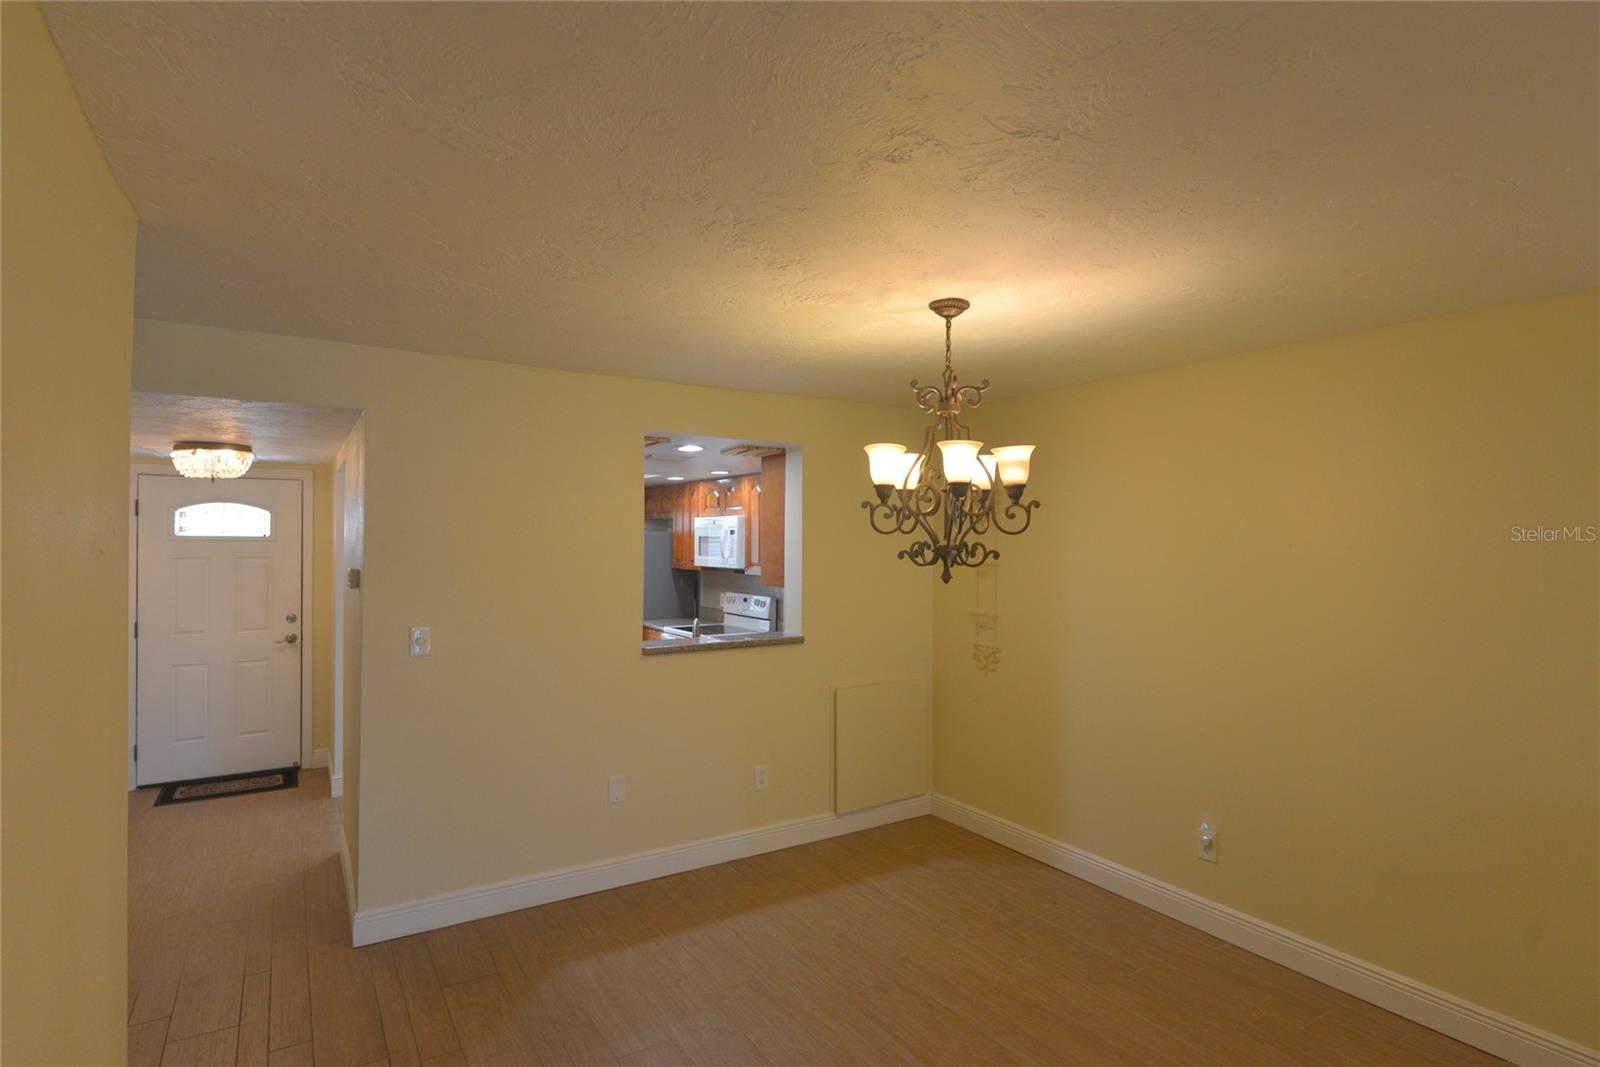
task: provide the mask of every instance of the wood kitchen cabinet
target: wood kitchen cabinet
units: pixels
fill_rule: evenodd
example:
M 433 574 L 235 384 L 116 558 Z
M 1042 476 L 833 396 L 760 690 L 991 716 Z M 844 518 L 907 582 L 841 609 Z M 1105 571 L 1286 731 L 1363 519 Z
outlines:
M 752 474 L 731 479 L 731 485 L 722 486 L 723 514 L 742 514 L 748 516 L 753 510 L 753 500 L 757 495 L 754 491 L 755 478 Z
M 759 510 L 759 517 L 749 524 L 755 529 L 757 542 L 751 547 L 759 564 L 762 584 L 773 589 L 784 585 L 784 568 L 786 457 L 784 452 L 763 457 L 761 473 L 759 477 L 760 492 L 753 495 L 758 499 L 754 506 Z
M 697 512 L 696 503 L 698 496 L 697 483 L 683 483 L 667 487 L 672 493 L 673 550 L 672 555 L 672 565 L 675 570 L 696 570 L 694 544 L 694 519 Z
M 695 570 L 693 534 L 693 520 L 698 511 L 699 483 L 683 483 L 648 487 L 644 494 L 644 513 L 646 518 L 666 518 L 672 521 L 672 568 L 682 570 Z
M 714 516 L 747 514 L 750 506 L 752 475 L 733 478 L 714 479 L 691 483 L 696 487 L 697 515 Z
M 673 514 L 673 491 L 678 487 L 669 485 L 662 485 L 645 488 L 644 505 L 644 513 L 646 518 L 671 518 Z
M 784 493 L 786 470 L 784 454 L 763 457 L 761 472 L 729 479 L 696 481 L 648 487 L 644 493 L 645 518 L 671 518 L 673 537 L 672 567 L 678 570 L 697 570 L 694 560 L 694 519 L 701 516 L 746 515 L 748 572 L 759 575 L 765 585 L 775 587 L 783 585 L 785 509 Z

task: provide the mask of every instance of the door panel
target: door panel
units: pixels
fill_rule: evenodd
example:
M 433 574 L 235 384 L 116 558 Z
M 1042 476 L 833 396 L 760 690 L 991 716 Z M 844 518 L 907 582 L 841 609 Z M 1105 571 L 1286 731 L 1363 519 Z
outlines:
M 235 633 L 257 635 L 265 633 L 269 627 L 270 603 L 270 589 L 272 560 L 265 558 L 247 558 L 234 561 Z
M 204 741 L 207 735 L 209 695 L 209 667 L 205 664 L 173 666 L 170 670 L 172 681 L 170 695 L 172 714 L 172 739 L 179 742 Z
M 174 610 L 173 632 L 177 635 L 205 635 L 209 630 L 209 561 L 202 558 L 177 558 L 172 561 L 172 579 Z
M 234 697 L 238 734 L 243 735 L 264 733 L 270 729 L 270 662 L 265 659 L 236 663 L 234 673 Z
M 141 474 L 138 481 L 137 580 L 136 781 L 141 785 L 293 765 L 301 760 L 301 677 L 302 485 L 298 480 L 251 478 L 215 483 L 172 476 Z

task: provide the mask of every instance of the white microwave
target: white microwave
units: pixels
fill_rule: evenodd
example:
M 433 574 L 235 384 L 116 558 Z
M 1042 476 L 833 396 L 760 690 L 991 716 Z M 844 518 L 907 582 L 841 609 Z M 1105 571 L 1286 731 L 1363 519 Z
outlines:
M 745 515 L 697 517 L 694 521 L 695 566 L 705 568 L 729 568 L 743 570 L 746 566 Z

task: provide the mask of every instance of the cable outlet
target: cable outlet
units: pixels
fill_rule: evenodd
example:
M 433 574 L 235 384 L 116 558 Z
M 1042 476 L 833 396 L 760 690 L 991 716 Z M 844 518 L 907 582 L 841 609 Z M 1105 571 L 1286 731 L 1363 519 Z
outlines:
M 1205 862 L 1217 863 L 1217 835 L 1209 821 L 1202 821 L 1197 831 L 1197 857 Z
M 608 803 L 615 804 L 624 802 L 626 798 L 626 786 L 625 775 L 610 775 L 608 783 Z
M 768 786 L 768 765 L 757 765 L 754 772 L 753 789 L 757 791 L 767 790 Z

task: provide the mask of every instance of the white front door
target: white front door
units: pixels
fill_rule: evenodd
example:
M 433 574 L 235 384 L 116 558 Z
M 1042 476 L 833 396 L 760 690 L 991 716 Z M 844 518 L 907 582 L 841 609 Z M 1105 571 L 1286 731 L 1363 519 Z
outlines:
M 302 482 L 265 477 L 214 481 L 142 473 L 138 478 L 137 584 L 136 781 L 143 785 L 290 766 L 300 763 L 302 699 Z

